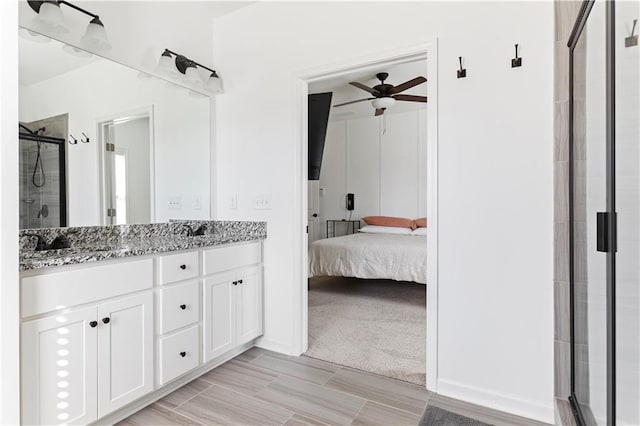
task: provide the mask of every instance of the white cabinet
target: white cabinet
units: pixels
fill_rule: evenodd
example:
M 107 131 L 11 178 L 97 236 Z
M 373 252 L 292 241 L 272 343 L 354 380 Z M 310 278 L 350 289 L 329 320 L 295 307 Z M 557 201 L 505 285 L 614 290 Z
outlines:
M 204 279 L 204 286 L 204 356 L 205 362 L 215 358 L 233 348 L 249 341 L 261 335 L 263 331 L 262 298 L 262 281 L 261 266 L 253 266 L 234 271 L 214 275 Z
M 31 425 L 68 423 L 79 424 L 87 424 L 97 419 L 97 401 L 95 393 L 97 386 L 97 309 L 95 305 L 87 308 L 78 309 L 23 323 L 21 333 L 21 359 L 22 423 Z
M 204 340 L 204 351 L 203 355 L 206 362 L 220 355 L 233 348 L 235 341 L 235 320 L 233 316 L 235 312 L 235 294 L 233 282 L 237 279 L 234 272 L 215 275 L 204 279 L 204 322 L 203 326 Z
M 263 333 L 263 312 L 262 308 L 263 304 L 262 289 L 261 267 L 255 266 L 243 270 L 238 272 L 238 283 L 235 287 L 236 293 L 237 345 L 243 344 L 259 336 Z
M 24 424 L 56 424 L 67 423 L 86 424 L 99 418 L 151 391 L 153 387 L 153 318 L 152 314 L 153 296 L 149 293 L 118 299 L 110 302 L 52 315 L 22 324 L 22 418 Z
M 149 293 L 124 298 L 98 305 L 98 417 L 101 417 L 153 390 L 153 295 Z

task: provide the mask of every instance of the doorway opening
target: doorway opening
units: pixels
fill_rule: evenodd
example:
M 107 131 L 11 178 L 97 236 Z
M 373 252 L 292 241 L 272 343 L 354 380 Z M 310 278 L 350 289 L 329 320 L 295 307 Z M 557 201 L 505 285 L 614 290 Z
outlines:
M 399 52 L 374 56 L 357 63 L 347 63 L 306 73 L 301 76 L 301 118 L 302 141 L 300 152 L 300 216 L 303 232 L 300 239 L 300 283 L 300 309 L 299 352 L 322 359 L 427 386 L 431 390 L 436 390 L 437 364 L 437 68 L 436 42 Z M 355 238 L 365 234 L 357 231 L 367 224 L 359 219 L 365 216 L 401 216 L 412 220 L 420 218 L 420 212 L 429 219 L 428 238 L 412 238 L 428 256 L 419 261 L 425 267 L 416 280 L 382 276 L 378 279 L 360 279 L 374 277 L 349 272 L 309 278 L 310 262 L 315 260 L 308 247 L 316 239 L 337 241 L 346 233 Z M 344 111 L 332 107 L 326 138 L 342 138 L 338 145 L 332 142 L 326 146 L 320 174 L 328 179 L 309 180 L 308 95 L 334 89 L 341 84 L 348 86 L 351 81 L 369 83 L 368 87 L 374 87 L 376 75 L 384 72 L 389 75 L 386 83 L 400 85 L 416 76 L 406 77 L 401 71 L 414 72 L 417 66 L 420 70 L 417 75 L 427 77 L 428 107 L 420 111 L 408 105 L 392 112 L 390 105 L 384 115 L 379 113 L 379 107 L 363 101 L 353 110 Z M 379 325 L 374 322 L 382 311 L 390 311 L 398 326 L 420 317 L 421 324 L 413 324 L 418 331 L 408 341 L 418 346 L 423 355 L 416 371 L 389 373 L 395 367 L 378 369 L 383 364 L 397 364 L 392 360 L 403 358 L 402 349 L 406 342 L 393 341 L 401 332 L 392 326 L 380 334 L 381 324 L 394 322 L 384 317 Z M 410 151 L 411 167 L 400 167 L 400 159 Z M 410 179 L 409 189 L 394 190 L 403 179 Z M 402 141 L 400 152 L 394 152 L 394 147 L 389 143 L 392 139 Z M 401 205 L 412 190 L 411 208 Z M 365 360 L 365 364 L 349 364 L 349 358 Z M 332 105 L 349 101 L 335 96 Z M 409 90 L 407 94 L 418 97 L 423 95 Z M 372 177 L 366 173 L 372 169 L 378 170 Z M 366 182 L 373 180 L 373 188 L 367 188 Z M 327 359 L 329 353 L 343 357 Z M 402 133 L 411 134 L 409 143 Z M 332 160 L 338 159 L 338 164 L 328 165 Z M 347 140 L 351 137 L 355 142 L 351 146 Z
M 138 112 L 121 114 L 99 121 L 101 184 L 102 191 L 101 204 L 101 211 L 102 223 L 106 225 L 118 225 L 138 223 L 148 223 L 154 221 L 154 196 L 152 110 L 146 109 Z

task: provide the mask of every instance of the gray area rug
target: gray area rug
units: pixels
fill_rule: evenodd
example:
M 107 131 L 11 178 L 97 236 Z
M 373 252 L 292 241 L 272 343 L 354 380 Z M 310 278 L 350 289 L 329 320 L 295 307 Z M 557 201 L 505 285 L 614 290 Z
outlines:
M 437 407 L 431 406 L 427 406 L 424 414 L 419 423 L 419 426 L 491 426 L 485 423 L 463 416 L 459 415 Z
M 309 295 L 309 348 L 305 355 L 349 367 L 425 386 L 426 342 L 426 287 L 421 284 L 383 280 L 367 280 L 337 277 L 318 277 L 311 279 Z

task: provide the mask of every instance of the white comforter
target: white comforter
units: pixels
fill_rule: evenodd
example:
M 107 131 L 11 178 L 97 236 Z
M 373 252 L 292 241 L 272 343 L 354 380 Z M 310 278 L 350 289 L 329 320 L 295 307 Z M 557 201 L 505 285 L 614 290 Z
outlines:
M 357 233 L 356 234 L 316 241 L 311 244 L 309 250 L 309 276 L 334 276 L 355 277 L 369 279 L 388 279 L 400 281 L 408 281 L 426 284 L 426 257 L 427 253 L 425 236 L 383 234 Z

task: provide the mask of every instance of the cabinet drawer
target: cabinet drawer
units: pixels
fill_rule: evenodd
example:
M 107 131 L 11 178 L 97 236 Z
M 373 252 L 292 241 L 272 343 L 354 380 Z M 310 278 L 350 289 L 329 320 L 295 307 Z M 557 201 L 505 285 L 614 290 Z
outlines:
M 199 315 L 200 299 L 199 282 L 195 281 L 166 288 L 160 290 L 159 302 L 160 334 L 164 334 L 196 322 L 199 320 Z
M 153 281 L 153 259 L 118 262 L 105 265 L 96 265 L 95 263 L 83 268 L 26 277 L 21 279 L 21 317 L 27 317 L 109 298 L 134 292 L 152 287 Z
M 193 251 L 193 252 L 181 253 L 173 255 L 163 256 L 159 258 L 160 282 L 163 284 L 171 283 L 196 277 L 199 273 L 198 251 Z
M 192 327 L 169 337 L 161 338 L 159 342 L 159 352 L 160 356 L 159 365 L 159 384 L 164 384 L 185 373 L 199 365 L 199 332 L 197 324 Z
M 211 249 L 204 251 L 204 271 L 205 275 L 211 274 L 236 268 L 248 265 L 261 263 L 262 259 L 261 242 L 255 242 L 253 243 L 229 246 Z

